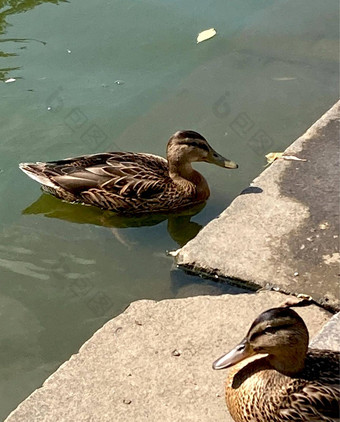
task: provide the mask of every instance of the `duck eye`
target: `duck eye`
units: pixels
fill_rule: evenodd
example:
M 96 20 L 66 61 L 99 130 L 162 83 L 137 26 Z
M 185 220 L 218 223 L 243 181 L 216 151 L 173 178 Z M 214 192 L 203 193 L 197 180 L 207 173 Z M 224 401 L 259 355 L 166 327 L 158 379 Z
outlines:
M 276 330 L 276 328 L 271 326 L 269 326 L 265 328 L 264 331 L 265 334 L 273 334 Z

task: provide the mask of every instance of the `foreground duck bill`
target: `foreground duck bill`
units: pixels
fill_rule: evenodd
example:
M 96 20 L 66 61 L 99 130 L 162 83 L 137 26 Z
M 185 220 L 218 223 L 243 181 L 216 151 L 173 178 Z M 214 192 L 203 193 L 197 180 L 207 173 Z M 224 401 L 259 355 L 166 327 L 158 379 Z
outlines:
M 236 347 L 226 354 L 222 356 L 214 362 L 212 366 L 214 370 L 224 369 L 230 367 L 248 357 L 253 355 L 253 354 L 246 339 L 241 342 Z

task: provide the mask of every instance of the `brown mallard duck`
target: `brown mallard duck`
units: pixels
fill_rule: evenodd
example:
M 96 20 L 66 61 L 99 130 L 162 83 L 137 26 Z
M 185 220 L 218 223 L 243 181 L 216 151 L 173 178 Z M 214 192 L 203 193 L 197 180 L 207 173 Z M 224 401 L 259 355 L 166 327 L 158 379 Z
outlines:
M 234 366 L 228 376 L 226 383 L 226 401 L 229 412 L 236 422 L 279 422 L 292 421 L 307 422 L 320 421 L 334 422 L 340 420 L 339 410 L 340 402 L 339 352 L 327 350 L 308 349 L 308 330 L 302 318 L 292 309 L 279 307 L 267 310 L 260 315 L 252 324 L 245 338 L 231 351 L 217 360 L 213 364 L 213 369 L 221 369 Z
M 203 161 L 227 168 L 234 169 L 238 167 L 236 163 L 223 157 L 212 149 L 205 138 L 197 132 L 191 131 L 178 131 L 169 140 L 167 146 L 167 160 L 162 157 L 145 153 L 119 152 L 111 152 L 88 155 L 51 162 L 22 163 L 18 166 L 30 177 L 42 185 L 43 190 L 61 199 L 71 202 L 78 202 L 99 207 L 123 214 L 137 214 L 155 212 L 168 212 L 189 207 L 207 200 L 210 194 L 208 184 L 202 175 L 192 168 L 191 162 Z

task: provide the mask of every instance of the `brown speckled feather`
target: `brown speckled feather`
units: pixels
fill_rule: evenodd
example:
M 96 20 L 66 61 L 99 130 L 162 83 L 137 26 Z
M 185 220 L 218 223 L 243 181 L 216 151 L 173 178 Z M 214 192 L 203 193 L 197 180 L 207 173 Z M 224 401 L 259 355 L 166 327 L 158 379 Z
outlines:
M 176 202 L 176 209 L 189 206 L 196 203 L 194 185 L 190 191 L 181 191 L 169 176 L 168 164 L 164 158 L 149 154 L 122 152 L 110 152 L 45 163 L 27 164 L 25 168 L 32 173 L 36 173 L 42 183 L 43 189 L 61 199 L 93 205 L 118 212 L 142 213 L 151 210 L 159 212 L 168 211 Z M 50 182 L 44 185 L 44 178 Z
M 282 422 L 291 421 L 312 422 L 316 421 L 333 422 L 339 421 L 340 391 L 339 362 L 340 352 L 313 349 L 307 355 L 305 369 L 295 377 L 291 377 L 281 374 L 269 366 L 264 358 L 251 358 L 236 365 L 230 370 L 226 384 L 226 400 L 229 411 L 236 422 Z

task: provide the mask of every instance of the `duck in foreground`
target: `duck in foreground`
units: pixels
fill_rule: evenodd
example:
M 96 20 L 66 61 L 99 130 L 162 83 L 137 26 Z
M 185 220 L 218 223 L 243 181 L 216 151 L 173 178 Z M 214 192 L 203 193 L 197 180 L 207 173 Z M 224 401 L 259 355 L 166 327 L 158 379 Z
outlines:
M 51 162 L 22 163 L 18 166 L 30 177 L 42 185 L 43 190 L 63 200 L 97 206 L 106 209 L 122 214 L 138 214 L 154 212 L 168 212 L 189 207 L 207 200 L 210 194 L 208 184 L 202 175 L 191 167 L 191 163 L 203 161 L 227 168 L 234 169 L 238 167 L 236 163 L 223 157 L 212 149 L 205 138 L 197 132 L 191 131 L 178 131 L 169 140 L 167 146 L 167 160 L 161 157 L 147 153 L 111 152 L 88 155 Z
M 213 364 L 213 369 L 221 369 L 234 366 L 228 376 L 226 383 L 226 401 L 229 412 L 236 422 L 275 422 L 294 421 L 305 422 L 322 421 L 333 422 L 340 421 L 339 411 L 340 401 L 339 352 L 327 350 L 308 349 L 308 330 L 302 318 L 294 311 L 288 308 L 274 308 L 264 312 L 253 322 L 245 338 L 231 351 L 217 360 Z

